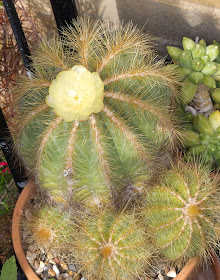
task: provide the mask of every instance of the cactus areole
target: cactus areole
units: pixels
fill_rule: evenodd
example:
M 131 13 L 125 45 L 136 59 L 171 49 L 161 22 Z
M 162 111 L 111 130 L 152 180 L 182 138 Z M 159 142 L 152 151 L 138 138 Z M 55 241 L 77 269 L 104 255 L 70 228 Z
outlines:
M 55 200 L 59 201 L 74 200 L 80 203 L 84 203 L 88 206 L 101 205 L 116 197 L 128 187 L 136 187 L 142 185 L 150 178 L 152 169 L 157 160 L 168 153 L 178 134 L 173 115 L 169 107 L 172 94 L 175 89 L 175 73 L 161 62 L 155 62 L 149 36 L 144 34 L 131 24 L 124 25 L 114 32 L 104 27 L 101 22 L 87 19 L 79 19 L 73 22 L 75 28 L 63 30 L 62 36 L 51 41 L 42 41 L 37 49 L 33 54 L 33 65 L 35 73 L 31 80 L 24 78 L 17 87 L 16 94 L 18 98 L 17 107 L 20 118 L 16 136 L 18 152 L 27 169 L 42 189 L 46 189 Z
M 49 94 L 46 98 L 46 102 L 50 107 L 54 108 L 54 113 L 63 118 L 64 121 L 69 122 L 76 120 L 87 120 L 92 113 L 97 113 L 101 111 L 104 106 L 103 102 L 104 94 L 104 87 L 103 83 L 98 74 L 94 72 L 90 73 L 84 66 L 80 65 L 76 65 L 70 69 L 66 71 L 61 71 L 57 76 L 52 82 L 49 88 Z

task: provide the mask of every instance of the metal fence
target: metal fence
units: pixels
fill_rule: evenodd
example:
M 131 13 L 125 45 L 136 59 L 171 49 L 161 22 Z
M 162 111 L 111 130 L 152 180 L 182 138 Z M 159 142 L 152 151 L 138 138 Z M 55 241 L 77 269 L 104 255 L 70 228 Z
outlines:
M 10 169 L 11 173 L 20 193 L 25 186 L 27 182 L 27 179 L 24 169 L 19 162 L 14 153 L 14 145 L 13 140 L 11 136 L 1 108 L 0 109 L 0 145 Z M 24 65 L 29 75 L 35 71 L 31 67 L 31 60 L 30 55 L 31 55 L 28 44 L 23 31 L 21 23 L 19 19 L 14 5 L 13 0 L 3 0 L 3 4 L 5 8 L 11 24 L 12 29 L 18 45 Z M 50 0 L 52 8 L 56 22 L 58 30 L 67 25 L 70 25 L 72 20 L 77 17 L 77 10 L 76 5 L 74 0 Z

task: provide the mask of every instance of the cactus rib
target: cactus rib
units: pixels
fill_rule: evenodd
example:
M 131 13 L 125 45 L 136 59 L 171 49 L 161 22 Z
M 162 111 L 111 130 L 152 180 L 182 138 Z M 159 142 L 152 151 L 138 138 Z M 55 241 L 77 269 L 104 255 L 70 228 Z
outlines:
M 147 219 L 150 225 L 156 232 L 155 242 L 161 248 L 162 254 L 167 258 L 173 260 L 177 259 L 181 260 L 200 255 L 204 258 L 210 249 L 212 252 L 213 244 L 217 244 L 219 228 L 219 222 L 215 219 L 219 214 L 219 207 L 215 205 L 218 198 L 218 182 L 216 178 L 210 179 L 209 170 L 201 165 L 198 167 L 194 164 L 186 164 L 182 162 L 178 162 L 176 167 L 173 165 L 171 170 L 165 172 L 162 179 L 164 182 L 149 192 L 147 199 L 148 208 L 147 211 Z

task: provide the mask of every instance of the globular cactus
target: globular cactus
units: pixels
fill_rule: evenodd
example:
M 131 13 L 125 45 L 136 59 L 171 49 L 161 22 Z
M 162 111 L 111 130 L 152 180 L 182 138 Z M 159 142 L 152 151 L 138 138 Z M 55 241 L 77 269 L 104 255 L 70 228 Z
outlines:
M 148 192 L 146 199 L 146 213 L 147 223 L 153 233 L 154 242 L 160 249 L 162 256 L 168 260 L 185 261 L 192 257 L 198 256 L 203 257 L 210 257 L 208 252 L 213 252 L 217 245 L 217 242 L 220 236 L 220 228 L 219 219 L 220 215 L 219 194 L 219 181 L 217 177 L 211 177 L 210 170 L 202 165 L 198 166 L 194 163 L 190 164 L 180 161 L 172 165 L 171 170 L 165 171 L 160 181 L 153 189 Z
M 203 84 L 210 89 L 216 89 L 216 81 L 218 81 L 220 76 L 220 66 L 218 58 L 220 51 L 219 47 L 216 41 L 213 42 L 213 44 L 207 46 L 203 38 L 197 43 L 187 37 L 183 37 L 182 43 L 183 47 L 183 51 L 180 48 L 169 46 L 167 48 L 169 54 L 173 60 L 173 62 L 177 65 L 176 70 L 182 74 L 184 78 L 183 83 L 181 89 L 181 93 L 182 101 L 187 104 L 191 102 L 196 94 L 197 90 L 200 91 L 199 85 Z
M 69 247 L 74 248 L 73 252 L 76 264 L 80 267 L 79 273 L 81 272 L 87 279 L 108 280 L 120 280 L 124 279 L 128 280 L 135 279 L 146 279 L 146 268 L 148 267 L 150 258 L 153 252 L 149 245 L 149 242 L 146 238 L 145 228 L 144 227 L 137 218 L 135 212 L 129 211 L 123 212 L 119 214 L 112 210 L 105 210 L 104 212 L 88 217 L 82 222 L 77 222 L 80 224 L 78 232 L 75 234 L 73 243 Z
M 220 167 L 220 114 L 219 109 L 210 114 L 209 119 L 202 115 L 195 116 L 194 119 L 193 128 L 184 130 L 183 133 L 184 144 L 186 149 L 185 156 L 187 160 L 193 159 L 196 157 L 201 158 L 203 162 L 210 164 L 214 164 Z
M 44 203 L 44 205 L 41 204 L 34 206 L 29 207 L 28 211 L 26 214 L 26 219 L 23 219 L 23 225 L 25 238 L 29 243 L 33 243 L 45 249 L 48 249 L 52 247 L 62 248 L 71 240 L 73 235 L 76 228 L 74 224 L 72 215 L 67 211 L 54 205 Z
M 61 39 L 55 39 L 51 42 L 43 41 L 33 55 L 33 62 L 34 74 L 31 79 L 25 78 L 21 81 L 16 91 L 18 97 L 17 108 L 20 115 L 17 136 L 17 149 L 26 167 L 36 178 L 36 182 L 44 189 L 48 190 L 55 200 L 63 201 L 75 199 L 88 205 L 99 205 L 115 197 L 128 186 L 143 183 L 150 178 L 156 158 L 166 154 L 174 142 L 178 133 L 173 115 L 168 108 L 174 90 L 175 78 L 175 73 L 164 66 L 162 61 L 154 62 L 155 57 L 151 47 L 149 37 L 130 24 L 120 27 L 115 31 L 106 30 L 101 22 L 84 19 L 77 19 L 71 28 L 62 31 Z

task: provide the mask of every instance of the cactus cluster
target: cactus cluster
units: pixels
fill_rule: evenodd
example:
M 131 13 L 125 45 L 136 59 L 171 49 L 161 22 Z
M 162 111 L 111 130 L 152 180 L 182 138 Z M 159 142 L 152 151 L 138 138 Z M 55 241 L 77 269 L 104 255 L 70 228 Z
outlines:
M 146 217 L 148 226 L 152 229 L 154 239 L 162 254 L 166 259 L 177 260 L 189 259 L 190 257 L 201 256 L 203 257 L 211 251 L 213 251 L 213 246 L 217 246 L 217 242 L 219 237 L 219 214 L 220 214 L 218 189 L 219 185 L 218 178 L 216 177 L 211 178 L 207 167 L 202 166 L 198 167 L 195 163 L 189 164 L 179 161 L 169 170 L 164 172 L 161 182 L 157 184 L 154 188 L 149 191 L 146 200 L 146 208 L 147 206 Z
M 175 100 L 176 70 L 165 66 L 163 61 L 156 61 L 149 37 L 131 24 L 123 25 L 114 31 L 105 28 L 101 22 L 82 18 L 73 22 L 73 27 L 62 30 L 60 39 L 49 42 L 43 40 L 33 55 L 33 64 L 34 74 L 31 79 L 23 78 L 16 90 L 17 98 L 16 103 L 19 116 L 16 140 L 18 153 L 29 173 L 42 190 L 39 195 L 49 197 L 49 205 L 44 203 L 32 210 L 25 223 L 28 235 L 32 235 L 31 241 L 47 249 L 54 245 L 67 252 L 71 262 L 75 262 L 80 270 L 88 279 L 107 280 L 117 280 L 146 279 L 146 270 L 154 252 L 158 251 L 170 259 L 188 258 L 210 249 L 216 243 L 219 208 L 213 209 L 217 192 L 217 183 L 209 178 L 209 171 L 184 163 L 179 164 L 178 168 L 164 162 L 172 157 L 181 135 L 172 104 Z M 208 47 L 207 55 L 213 60 L 212 48 Z M 161 166 L 169 168 L 162 176 L 158 176 L 161 172 Z M 157 177 L 157 187 L 150 190 Z
M 27 78 L 22 81 L 16 91 L 18 108 L 20 119 L 17 134 L 17 149 L 28 171 L 33 174 L 41 188 L 48 190 L 54 199 L 61 202 L 73 200 L 91 207 L 108 203 L 109 199 L 115 200 L 124 189 L 131 185 L 135 186 L 150 179 L 153 168 L 157 159 L 168 152 L 179 133 L 176 127 L 175 119 L 169 107 L 175 82 L 175 72 L 168 71 L 162 61 L 154 62 L 149 37 L 130 24 L 121 27 L 115 31 L 111 31 L 103 27 L 102 23 L 85 19 L 73 22 L 73 28 L 62 30 L 61 39 L 57 39 L 51 42 L 42 41 L 39 47 L 33 54 L 33 66 L 35 73 L 31 80 Z
M 196 93 L 199 84 L 203 84 L 212 89 L 216 89 L 216 81 L 219 81 L 220 77 L 220 66 L 218 58 L 220 50 L 219 48 L 219 44 L 215 41 L 210 45 L 207 46 L 205 40 L 201 39 L 197 44 L 191 38 L 183 37 L 182 43 L 183 47 L 183 51 L 179 48 L 171 46 L 167 46 L 167 50 L 174 63 L 178 65 L 177 69 L 184 77 L 184 79 L 181 90 L 181 97 L 183 102 L 187 104 L 192 101 Z

